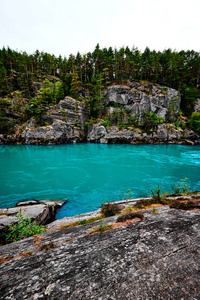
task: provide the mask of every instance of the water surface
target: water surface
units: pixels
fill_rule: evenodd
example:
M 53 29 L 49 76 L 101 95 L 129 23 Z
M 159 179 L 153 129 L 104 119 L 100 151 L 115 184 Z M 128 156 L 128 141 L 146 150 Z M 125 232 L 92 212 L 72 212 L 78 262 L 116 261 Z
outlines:
M 123 199 L 127 190 L 131 190 L 133 197 L 138 197 L 149 196 L 151 188 L 157 188 L 158 184 L 162 185 L 164 190 L 172 191 L 171 187 L 180 181 L 181 178 L 189 177 L 192 190 L 200 190 L 200 146 L 168 145 L 117 145 L 95 144 L 86 143 L 84 144 L 70 144 L 54 146 L 46 146 L 4 145 L 0 146 L 0 207 L 5 207 L 14 206 L 18 201 L 32 199 L 40 200 L 43 199 L 63 199 L 68 201 L 58 213 L 57 218 L 61 218 L 65 216 L 70 216 L 94 210 L 98 208 L 106 201 L 110 201 Z

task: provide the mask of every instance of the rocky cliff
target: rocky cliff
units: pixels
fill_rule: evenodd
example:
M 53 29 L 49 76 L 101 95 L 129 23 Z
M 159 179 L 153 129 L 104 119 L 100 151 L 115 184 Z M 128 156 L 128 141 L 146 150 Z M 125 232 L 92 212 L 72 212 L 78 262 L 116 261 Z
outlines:
M 180 93 L 173 89 L 166 87 L 162 88 L 162 87 L 158 85 L 148 84 L 144 85 L 136 82 L 132 82 L 129 86 L 114 85 L 110 87 L 106 90 L 105 95 L 107 102 L 107 112 L 111 114 L 116 109 L 120 106 L 124 111 L 128 110 L 130 115 L 134 116 L 137 114 L 143 115 L 141 114 L 147 111 L 154 113 L 166 120 L 167 113 L 170 107 L 171 109 L 172 107 L 174 115 L 177 115 L 180 109 L 180 104 L 181 100 Z
M 200 215 L 199 210 L 187 211 L 175 210 L 167 206 L 158 208 L 156 214 L 151 210 L 144 212 L 145 220 L 124 226 L 102 233 L 90 234 L 92 227 L 97 227 L 100 223 L 105 224 L 115 223 L 117 217 L 110 217 L 94 223 L 73 227 L 64 228 L 0 247 L 0 299 L 93 299 L 169 299 L 199 299 L 200 283 L 200 254 L 199 250 L 200 240 Z
M 104 92 L 105 109 L 110 123 L 107 127 L 103 121 L 88 126 L 87 123 L 91 112 L 86 104 L 87 100 L 83 98 L 79 101 L 67 96 L 55 106 L 46 107 L 45 112 L 40 120 L 43 124 L 38 125 L 36 118 L 32 118 L 29 123 L 20 128 L 16 134 L 12 135 L 0 135 L 0 144 L 18 143 L 23 144 L 34 144 L 45 145 L 71 143 L 85 142 L 116 143 L 128 143 L 132 144 L 149 143 L 169 143 L 200 144 L 200 135 L 190 130 L 181 128 L 166 121 L 171 118 L 176 121 L 180 108 L 180 102 L 181 100 L 179 92 L 173 89 L 149 83 L 145 84 L 134 82 L 128 84 L 130 86 L 114 85 L 107 88 Z M 159 119 L 160 116 L 166 122 L 163 124 L 159 124 L 148 129 L 138 128 L 134 125 L 126 126 L 126 129 L 120 128 L 116 121 L 116 114 L 121 120 L 121 124 L 125 123 L 130 117 L 138 116 L 138 122 L 141 123 L 141 115 L 146 112 L 155 113 Z M 184 118 L 179 122 L 185 124 Z M 84 93 L 80 95 L 87 97 Z

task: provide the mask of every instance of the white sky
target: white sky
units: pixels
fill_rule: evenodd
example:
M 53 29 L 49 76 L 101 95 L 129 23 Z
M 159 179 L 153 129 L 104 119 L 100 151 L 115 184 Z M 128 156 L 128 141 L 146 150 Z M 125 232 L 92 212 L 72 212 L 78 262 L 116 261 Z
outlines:
M 191 50 L 200 51 L 200 0 L 101 0 L 0 0 L 0 48 L 9 46 L 12 50 L 25 51 L 30 54 L 37 50 L 68 57 L 70 53 L 76 55 L 78 51 L 82 54 L 93 51 L 98 42 L 101 48 L 111 46 L 118 49 L 123 46 L 136 47 L 143 52 L 147 45 L 151 50 L 162 50 L 170 48 L 173 50 Z

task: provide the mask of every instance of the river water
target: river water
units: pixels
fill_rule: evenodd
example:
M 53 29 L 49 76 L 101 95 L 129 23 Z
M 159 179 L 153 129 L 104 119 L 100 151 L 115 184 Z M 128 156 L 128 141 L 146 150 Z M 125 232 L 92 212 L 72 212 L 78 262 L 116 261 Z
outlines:
M 39 200 L 46 199 L 63 199 L 68 201 L 57 214 L 57 219 L 67 216 L 71 216 L 82 213 L 91 211 L 99 208 L 104 202 L 124 199 L 129 195 L 135 198 L 149 196 L 152 189 L 157 188 L 158 184 L 163 185 L 163 191 L 172 192 L 172 186 L 180 182 L 180 180 L 186 177 L 190 179 L 189 183 L 191 190 L 200 190 L 200 146 L 170 145 L 113 145 L 84 143 L 85 144 L 70 144 L 54 146 L 0 145 L 0 207 L 5 207 L 14 206 L 19 201 L 33 199 Z M 128 189 L 132 193 L 127 193 Z

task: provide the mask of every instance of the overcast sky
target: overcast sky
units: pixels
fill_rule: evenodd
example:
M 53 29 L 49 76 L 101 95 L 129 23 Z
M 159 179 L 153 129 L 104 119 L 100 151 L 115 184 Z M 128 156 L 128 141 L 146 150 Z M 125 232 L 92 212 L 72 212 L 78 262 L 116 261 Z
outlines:
M 0 0 L 0 48 L 9 46 L 12 50 L 25 51 L 30 54 L 37 50 L 68 57 L 70 53 L 76 55 L 78 51 L 82 54 L 93 51 L 98 42 L 101 48 L 107 47 L 111 46 L 118 49 L 123 46 L 136 47 L 143 52 L 147 45 L 152 50 L 162 50 L 170 48 L 177 51 L 184 50 L 191 50 L 200 51 L 200 0 L 100 0 Z

